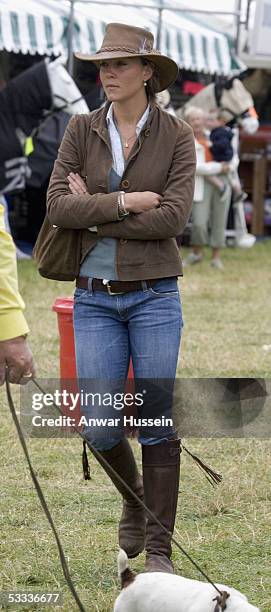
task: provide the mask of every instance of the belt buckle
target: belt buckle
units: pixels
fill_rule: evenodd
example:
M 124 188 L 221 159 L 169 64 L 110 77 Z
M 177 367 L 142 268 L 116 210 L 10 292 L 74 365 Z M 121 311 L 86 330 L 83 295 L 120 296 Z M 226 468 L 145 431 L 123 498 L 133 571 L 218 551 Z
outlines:
M 106 283 L 107 290 L 109 295 L 120 295 L 124 293 L 125 292 L 113 292 L 111 289 L 109 282 Z

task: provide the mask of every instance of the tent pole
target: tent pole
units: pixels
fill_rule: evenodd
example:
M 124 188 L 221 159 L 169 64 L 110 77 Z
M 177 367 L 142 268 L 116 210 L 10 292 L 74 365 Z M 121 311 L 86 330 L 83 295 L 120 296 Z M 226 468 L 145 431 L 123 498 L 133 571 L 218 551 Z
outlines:
M 70 0 L 70 10 L 68 26 L 67 34 L 68 48 L 68 63 L 67 68 L 70 75 L 72 76 L 73 72 L 73 43 L 74 21 L 74 5 L 76 0 Z
M 249 28 L 250 11 L 251 7 L 251 0 L 248 0 L 246 12 L 246 16 L 245 25 L 246 30 L 250 29 Z
M 242 0 L 236 0 L 235 4 L 236 18 L 236 29 L 235 46 L 235 50 L 237 56 L 239 52 L 240 42 L 240 34 L 241 16 Z
M 162 13 L 164 4 L 164 0 L 160 0 L 160 3 L 158 7 L 158 18 L 157 35 L 156 46 L 157 50 L 160 50 L 161 44 L 161 37 L 162 19 Z

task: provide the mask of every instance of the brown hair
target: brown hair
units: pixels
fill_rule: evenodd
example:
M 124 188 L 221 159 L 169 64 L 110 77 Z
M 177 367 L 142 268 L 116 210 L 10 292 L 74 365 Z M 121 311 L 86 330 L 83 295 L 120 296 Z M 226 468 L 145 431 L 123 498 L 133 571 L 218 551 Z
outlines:
M 157 93 L 160 91 L 160 86 L 159 73 L 156 65 L 152 62 L 145 58 L 140 58 L 143 65 L 150 65 L 153 70 L 153 73 L 151 77 L 147 80 L 146 91 L 149 101 L 154 101 Z

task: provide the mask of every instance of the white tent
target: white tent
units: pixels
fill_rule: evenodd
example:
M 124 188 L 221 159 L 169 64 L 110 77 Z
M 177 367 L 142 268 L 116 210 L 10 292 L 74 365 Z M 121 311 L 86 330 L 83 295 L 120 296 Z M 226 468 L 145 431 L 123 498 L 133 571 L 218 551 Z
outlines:
M 16 52 L 51 55 L 68 54 L 68 29 L 70 10 L 70 0 L 12 0 L 0 0 L 0 49 Z M 220 33 L 182 15 L 178 12 L 163 10 L 160 51 L 169 55 L 176 61 L 181 68 L 213 74 L 229 75 L 231 71 L 231 55 L 227 37 Z M 85 53 L 93 52 L 100 47 L 106 23 L 116 21 L 147 28 L 152 31 L 156 38 L 158 18 L 157 4 L 155 0 L 135 0 L 132 5 L 128 3 L 124 6 L 108 4 L 75 2 L 73 29 L 73 50 Z M 149 4 L 151 8 L 136 8 L 137 4 Z

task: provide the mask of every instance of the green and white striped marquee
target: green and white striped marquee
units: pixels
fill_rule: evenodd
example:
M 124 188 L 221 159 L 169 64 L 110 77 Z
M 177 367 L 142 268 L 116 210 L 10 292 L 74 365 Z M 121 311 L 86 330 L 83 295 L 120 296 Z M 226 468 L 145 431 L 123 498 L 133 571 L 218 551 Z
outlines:
M 0 0 L 0 50 L 45 55 L 52 55 L 67 54 L 68 40 L 67 32 L 69 20 L 70 4 L 69 0 Z M 164 10 L 163 15 L 160 50 L 174 59 L 181 68 L 213 74 L 231 75 L 232 67 L 232 59 L 229 44 L 226 36 L 197 22 L 172 11 Z M 116 21 L 131 24 L 151 30 L 156 38 L 157 28 L 158 12 L 152 9 L 136 7 L 136 0 L 132 6 L 104 5 L 97 3 L 75 3 L 73 34 L 73 50 L 85 53 L 93 52 L 100 46 L 106 24 L 111 21 Z M 155 0 L 147 0 L 151 3 L 155 6 Z

